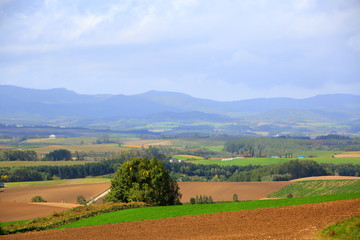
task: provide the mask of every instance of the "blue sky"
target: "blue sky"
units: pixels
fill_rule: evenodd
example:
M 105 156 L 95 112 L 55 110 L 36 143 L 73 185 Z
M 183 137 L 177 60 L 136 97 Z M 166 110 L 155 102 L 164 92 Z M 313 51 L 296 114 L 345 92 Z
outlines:
M 196 97 L 219 100 L 235 100 L 264 97 L 284 97 L 305 98 L 319 94 L 334 93 L 360 94 L 360 1 L 356 0 L 145 0 L 98 1 L 94 0 L 0 0 L 0 83 L 25 87 L 43 89 L 63 87 L 84 94 L 106 93 L 131 95 L 152 90 L 182 92 Z

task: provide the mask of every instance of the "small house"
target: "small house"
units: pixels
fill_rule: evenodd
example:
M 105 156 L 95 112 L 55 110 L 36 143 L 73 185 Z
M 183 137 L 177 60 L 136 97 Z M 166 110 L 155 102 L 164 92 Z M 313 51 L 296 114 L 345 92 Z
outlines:
M 56 139 L 56 135 L 52 134 L 50 136 L 49 134 L 49 139 Z

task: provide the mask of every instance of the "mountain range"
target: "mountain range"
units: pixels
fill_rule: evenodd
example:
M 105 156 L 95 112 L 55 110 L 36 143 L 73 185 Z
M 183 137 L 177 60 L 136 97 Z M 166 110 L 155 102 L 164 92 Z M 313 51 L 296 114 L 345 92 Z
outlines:
M 103 122 L 121 119 L 141 119 L 149 121 L 198 120 L 220 122 L 230 122 L 238 119 L 246 121 L 268 121 L 287 122 L 302 121 L 325 122 L 334 122 L 345 123 L 360 120 L 360 96 L 347 94 L 334 94 L 318 95 L 313 97 L 301 99 L 287 98 L 262 98 L 234 101 L 218 101 L 196 98 L 182 93 L 170 92 L 150 91 L 142 94 L 130 95 L 105 95 L 84 95 L 62 88 L 43 90 L 25 88 L 7 85 L 0 85 L 0 121 L 7 122 L 11 119 L 23 120 L 28 119 L 41 119 L 42 123 L 61 118 L 68 119 L 72 118 L 80 121 L 73 121 L 72 125 L 83 124 L 87 121 L 95 122 L 99 119 Z

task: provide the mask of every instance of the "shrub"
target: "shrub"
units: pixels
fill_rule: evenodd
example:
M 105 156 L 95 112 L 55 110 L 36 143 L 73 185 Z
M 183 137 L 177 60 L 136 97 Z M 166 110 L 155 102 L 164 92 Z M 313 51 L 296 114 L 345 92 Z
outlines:
M 47 202 L 42 196 L 36 195 L 38 196 L 34 196 L 31 200 L 31 202 Z
M 199 197 L 197 194 L 195 198 L 190 198 L 190 203 L 193 204 L 203 204 L 214 203 L 214 202 L 211 196 L 201 195 Z
M 239 200 L 238 201 L 238 196 L 235 192 L 233 195 L 233 200 L 234 202 L 238 202 Z
M 87 202 L 83 195 L 81 195 L 77 197 L 77 203 L 79 204 L 86 205 Z

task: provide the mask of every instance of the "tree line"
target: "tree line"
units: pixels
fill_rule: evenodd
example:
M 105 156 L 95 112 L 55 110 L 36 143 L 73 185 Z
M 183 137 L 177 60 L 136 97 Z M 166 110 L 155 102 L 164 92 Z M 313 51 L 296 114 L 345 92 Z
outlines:
M 335 139 L 331 138 L 309 139 L 300 139 L 278 138 L 244 138 L 234 141 L 230 141 L 224 144 L 224 150 L 237 155 L 244 155 L 252 157 L 269 157 L 273 156 L 292 157 L 295 153 L 299 152 L 315 150 L 330 150 L 353 151 L 360 151 L 360 139 L 338 138 Z
M 360 176 L 360 165 L 350 164 L 336 164 L 324 163 L 320 164 L 315 161 L 309 160 L 293 160 L 280 164 L 267 166 L 252 170 L 248 171 L 237 172 L 232 175 L 228 180 L 229 181 L 239 182 L 256 181 L 286 181 L 299 178 L 314 176 L 336 175 L 347 176 Z
M 59 150 L 55 150 L 51 151 L 42 158 L 34 151 L 32 150 L 6 150 L 0 151 L 0 161 L 51 161 L 72 160 L 73 156 L 73 155 L 69 150 L 63 149 L 57 149 Z M 74 155 L 77 156 L 77 154 Z M 79 160 L 78 157 L 77 160 Z

